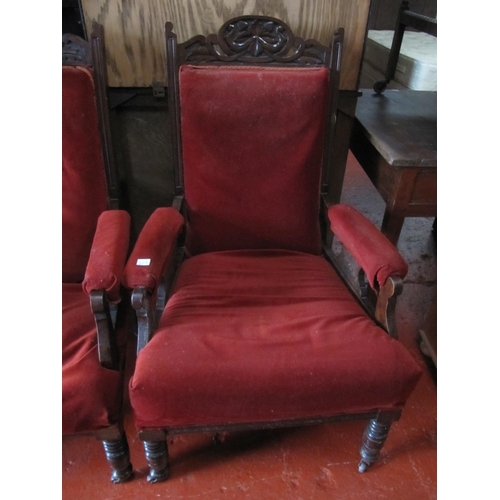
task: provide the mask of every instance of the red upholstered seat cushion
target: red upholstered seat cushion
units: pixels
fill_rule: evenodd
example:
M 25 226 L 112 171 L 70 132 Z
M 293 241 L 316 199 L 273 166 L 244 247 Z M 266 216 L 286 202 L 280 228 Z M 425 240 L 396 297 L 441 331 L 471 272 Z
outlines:
M 130 397 L 138 427 L 165 427 L 269 421 L 327 416 L 349 412 L 401 408 L 421 374 L 419 367 L 400 343 L 391 338 L 368 318 L 332 268 L 322 257 L 299 252 L 264 250 L 207 253 L 189 259 L 182 264 L 174 289 L 154 337 L 138 355 L 135 372 L 130 385 Z
M 92 431 L 109 426 L 117 421 L 122 399 L 122 381 L 120 373 L 101 367 L 99 363 L 95 322 L 90 309 L 89 298 L 83 291 L 81 284 L 62 284 L 62 291 L 62 359 L 62 420 L 63 434 Z
M 293 250 L 319 254 L 321 250 L 319 220 L 319 195 L 325 119 L 327 106 L 328 72 L 326 68 L 232 67 L 194 66 L 183 65 L 179 74 L 183 165 L 187 213 L 186 248 L 188 255 L 224 250 L 271 248 Z
M 98 123 L 98 118 L 93 85 L 93 76 L 89 69 L 78 67 L 63 67 L 62 74 L 62 282 L 82 282 L 99 216 L 107 207 L 107 193 Z

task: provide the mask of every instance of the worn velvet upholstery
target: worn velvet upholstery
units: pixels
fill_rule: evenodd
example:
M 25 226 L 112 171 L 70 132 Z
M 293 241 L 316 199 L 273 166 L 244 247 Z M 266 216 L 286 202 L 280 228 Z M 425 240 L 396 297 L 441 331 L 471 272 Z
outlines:
M 408 271 L 408 266 L 396 248 L 378 229 L 372 222 L 354 208 L 348 205 L 339 204 L 331 206 L 328 211 L 332 231 L 346 247 L 365 272 L 372 288 L 376 285 L 383 286 L 390 275 L 397 275 L 404 279 Z
M 128 253 L 130 230 L 130 215 L 124 210 L 109 210 L 102 213 L 99 217 L 82 288 L 88 294 L 96 290 L 105 290 L 109 301 L 118 302 L 121 298 L 120 290 L 122 275 Z
M 81 282 L 83 279 L 99 215 L 107 208 L 107 193 L 105 179 L 92 72 L 88 68 L 76 67 L 63 67 L 62 72 L 62 282 Z
M 154 292 L 161 279 L 163 273 L 176 246 L 178 236 L 182 230 L 184 223 L 184 218 L 174 209 L 170 207 L 157 208 L 145 223 L 126 265 L 123 278 L 123 285 L 130 289 L 140 286 L 147 287 L 150 292 Z M 148 261 L 148 265 L 138 265 L 138 261 Z
M 183 65 L 179 75 L 183 164 L 187 211 L 186 250 L 189 255 L 222 250 L 273 248 L 286 249 L 319 254 L 321 249 L 320 230 L 318 221 L 320 177 L 328 86 L 328 73 L 327 68 L 229 67 L 193 66 Z
M 95 321 L 89 305 L 89 298 L 82 289 L 82 284 L 62 284 L 62 428 L 63 434 L 92 431 L 106 427 L 116 422 L 118 418 L 122 399 L 122 376 L 119 372 L 102 367 L 99 362 Z M 122 339 L 124 335 L 120 332 L 117 338 Z
M 327 262 L 321 256 L 282 250 L 249 250 L 207 253 L 190 258 L 182 264 L 174 289 L 154 337 L 138 355 L 135 372 L 130 383 L 130 398 L 138 427 L 178 427 L 268 421 L 325 416 L 378 409 L 402 408 L 422 372 L 403 346 L 391 338 L 368 317 Z

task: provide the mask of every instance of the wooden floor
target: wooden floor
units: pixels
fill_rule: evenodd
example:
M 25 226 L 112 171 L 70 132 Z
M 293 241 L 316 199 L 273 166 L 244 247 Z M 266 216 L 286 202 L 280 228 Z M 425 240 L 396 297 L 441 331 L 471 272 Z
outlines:
M 365 474 L 358 473 L 359 449 L 365 422 L 348 422 L 279 430 L 223 434 L 215 441 L 212 435 L 183 435 L 170 438 L 171 478 L 165 482 L 150 486 L 146 480 L 147 468 L 140 441 L 136 437 L 130 407 L 126 405 L 125 426 L 129 436 L 134 477 L 129 483 L 114 486 L 109 480 L 109 472 L 100 443 L 91 436 L 69 436 L 62 439 L 62 491 L 64 500 L 129 499 L 339 499 L 376 499 L 417 500 L 437 498 L 437 387 L 436 372 L 431 361 L 421 353 L 418 333 L 436 290 L 436 243 L 431 233 L 432 219 L 406 219 L 399 243 L 399 249 L 409 263 L 410 269 L 396 315 L 400 339 L 423 369 L 424 374 L 407 404 L 400 421 L 394 424 L 377 464 Z M 354 205 L 380 226 L 384 208 L 384 203 L 354 158 L 350 155 L 342 201 Z M 342 249 L 334 242 L 334 250 L 338 260 L 355 277 L 355 269 Z M 126 370 L 130 376 L 134 365 L 129 364 Z M 134 346 L 132 341 L 129 351 L 132 355 Z

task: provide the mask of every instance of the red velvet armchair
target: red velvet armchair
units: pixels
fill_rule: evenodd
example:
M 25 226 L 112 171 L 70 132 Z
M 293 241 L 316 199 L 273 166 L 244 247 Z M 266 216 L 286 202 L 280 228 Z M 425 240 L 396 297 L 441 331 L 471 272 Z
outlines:
M 336 32 L 330 48 L 294 37 L 289 27 L 275 18 L 242 16 L 224 24 L 217 35 L 199 36 L 178 45 L 170 22 L 165 25 L 176 195 L 173 207 L 157 209 L 144 226 L 126 266 L 123 283 L 132 293 L 131 299 L 138 318 L 138 357 L 129 389 L 135 420 L 150 469 L 149 482 L 156 482 L 169 476 L 166 434 L 302 425 L 353 417 L 370 420 L 362 441 L 359 470 L 363 472 L 376 460 L 393 421 L 398 418 L 422 371 L 395 337 L 391 316 L 408 267 L 397 251 L 375 227 L 351 206 L 327 204 L 332 138 L 335 124 L 343 30 Z M 360 263 L 378 300 L 371 318 L 334 269 L 331 248 L 332 230 Z
M 118 209 L 117 187 L 113 161 L 107 105 L 103 31 L 101 26 L 95 23 L 89 43 L 74 35 L 63 35 L 62 76 L 62 360 L 62 434 L 93 432 L 103 443 L 107 460 L 113 470 L 111 480 L 116 483 L 126 481 L 132 473 L 127 441 L 121 423 L 121 409 L 123 390 L 123 356 L 126 339 L 126 316 L 130 307 L 128 299 L 121 301 L 122 291 L 121 280 L 129 248 L 130 218 L 127 212 Z

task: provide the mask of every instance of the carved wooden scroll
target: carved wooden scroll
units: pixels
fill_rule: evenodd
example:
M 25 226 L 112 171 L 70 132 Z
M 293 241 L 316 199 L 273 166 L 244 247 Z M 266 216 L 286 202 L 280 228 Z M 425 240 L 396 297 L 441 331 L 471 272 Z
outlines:
M 197 36 L 184 43 L 179 45 L 179 57 L 182 62 L 195 63 L 206 63 L 217 62 L 250 64 L 275 63 L 295 63 L 299 65 L 325 65 L 328 48 L 313 40 L 305 40 L 299 37 L 295 37 L 288 25 L 278 19 L 262 16 L 240 16 L 225 23 L 218 32 L 207 37 Z

